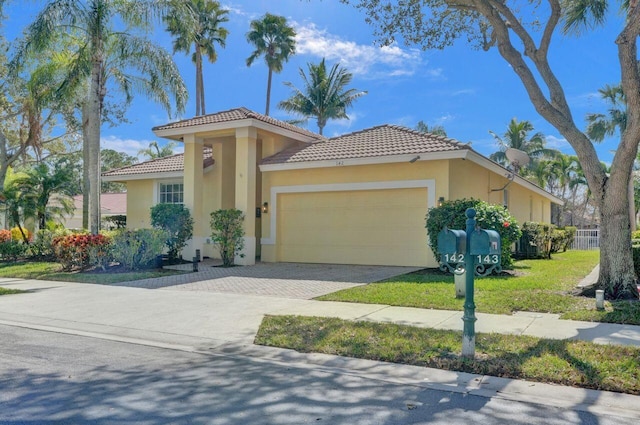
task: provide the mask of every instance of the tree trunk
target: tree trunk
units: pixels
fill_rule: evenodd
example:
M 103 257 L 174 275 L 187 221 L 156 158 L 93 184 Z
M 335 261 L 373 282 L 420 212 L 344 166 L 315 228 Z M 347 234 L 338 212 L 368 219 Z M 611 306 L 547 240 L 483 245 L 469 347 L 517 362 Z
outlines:
M 266 98 L 266 104 L 265 115 L 269 116 L 270 110 L 270 99 L 272 80 L 272 70 L 269 66 L 268 69 L 268 80 Z
M 89 229 L 89 200 L 90 196 L 89 173 L 89 164 L 90 160 L 89 153 L 89 139 L 87 127 L 88 127 L 88 99 L 85 99 L 82 105 L 82 125 L 83 147 L 83 160 L 82 183 L 82 229 Z
M 100 134 L 101 112 L 101 92 L 103 88 L 101 83 L 102 69 L 102 63 L 100 59 L 94 60 L 92 69 L 88 108 L 87 133 L 87 140 L 89 148 L 89 223 L 89 229 L 92 234 L 98 234 L 100 229 Z
M 628 199 L 624 179 L 618 179 L 615 185 L 611 184 L 607 189 L 603 201 L 599 206 L 600 214 L 600 273 L 598 283 L 599 287 L 603 288 L 608 297 L 614 299 L 633 298 L 637 299 L 638 295 L 636 285 L 636 280 L 632 252 L 630 248 L 631 231 L 629 215 Z
M 202 67 L 202 58 L 200 46 L 196 44 L 195 48 L 196 70 L 196 116 L 204 115 L 205 111 L 203 74 Z

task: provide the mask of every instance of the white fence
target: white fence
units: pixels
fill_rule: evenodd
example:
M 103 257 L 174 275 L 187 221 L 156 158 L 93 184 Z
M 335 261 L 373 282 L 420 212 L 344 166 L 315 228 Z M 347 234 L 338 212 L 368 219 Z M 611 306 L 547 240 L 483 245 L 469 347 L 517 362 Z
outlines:
M 579 250 L 586 250 L 599 249 L 599 229 L 577 229 L 572 246 L 572 249 Z

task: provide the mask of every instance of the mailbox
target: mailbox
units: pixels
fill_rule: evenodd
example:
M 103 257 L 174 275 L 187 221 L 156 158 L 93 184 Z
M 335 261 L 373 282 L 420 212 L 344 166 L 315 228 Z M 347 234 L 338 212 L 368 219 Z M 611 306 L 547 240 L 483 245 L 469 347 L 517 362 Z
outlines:
M 486 255 L 501 254 L 501 242 L 499 233 L 492 230 L 478 229 L 471 233 L 470 244 L 470 255 Z
M 464 256 L 466 252 L 466 232 L 462 230 L 453 230 L 445 227 L 444 229 L 439 232 L 437 240 L 437 247 L 441 257 L 441 262 L 448 263 L 460 263 L 464 262 Z

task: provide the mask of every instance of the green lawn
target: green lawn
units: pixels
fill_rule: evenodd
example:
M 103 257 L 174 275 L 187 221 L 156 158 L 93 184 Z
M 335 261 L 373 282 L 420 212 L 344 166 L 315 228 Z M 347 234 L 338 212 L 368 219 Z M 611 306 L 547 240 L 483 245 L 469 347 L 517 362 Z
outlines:
M 595 344 L 582 341 L 552 340 L 521 336 L 490 334 L 476 334 L 476 357 L 473 361 L 460 357 L 462 337 L 462 332 L 417 328 L 401 325 L 346 321 L 334 318 L 326 318 L 291 316 L 268 316 L 263 321 L 255 340 L 256 344 L 289 348 L 302 352 L 317 352 L 358 358 L 362 358 L 488 375 L 635 394 L 640 394 L 640 348 Z
M 553 254 L 553 260 L 528 260 L 518 261 L 514 264 L 513 275 L 505 276 L 493 276 L 475 279 L 475 300 L 478 313 L 511 314 L 516 311 L 526 311 L 563 314 L 563 318 L 581 320 L 631 324 L 640 324 L 640 302 L 625 302 L 607 303 L 605 312 L 596 311 L 594 299 L 574 296 L 570 294 L 580 280 L 586 276 L 599 261 L 599 251 L 568 251 L 564 253 Z M 347 289 L 320 297 L 318 300 L 384 304 L 398 306 L 451 310 L 463 310 L 464 299 L 455 299 L 454 279 L 452 275 L 431 270 L 403 275 L 378 283 Z
M 20 293 L 27 292 L 25 291 L 15 289 L 11 289 L 0 287 L 0 296 L 5 295 L 15 294 Z
M 60 265 L 56 263 L 46 262 L 29 262 L 9 263 L 0 263 L 0 277 L 8 277 L 28 279 L 50 280 L 85 283 L 110 284 L 121 282 L 160 277 L 183 272 L 169 270 L 159 270 L 155 269 L 130 272 L 119 272 L 115 273 L 103 272 L 63 272 Z

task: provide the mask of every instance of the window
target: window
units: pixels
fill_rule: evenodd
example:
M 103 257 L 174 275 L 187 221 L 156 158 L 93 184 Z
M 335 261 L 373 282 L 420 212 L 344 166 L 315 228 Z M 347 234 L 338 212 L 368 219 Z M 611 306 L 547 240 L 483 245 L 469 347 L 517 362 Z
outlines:
M 184 185 L 181 183 L 160 183 L 159 188 L 159 203 L 166 203 L 183 204 L 183 191 Z

